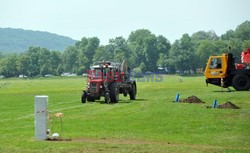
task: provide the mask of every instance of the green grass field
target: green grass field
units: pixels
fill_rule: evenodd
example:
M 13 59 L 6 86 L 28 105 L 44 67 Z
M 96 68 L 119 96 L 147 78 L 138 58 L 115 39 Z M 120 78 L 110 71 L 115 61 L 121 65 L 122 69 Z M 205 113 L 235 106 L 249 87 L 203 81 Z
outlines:
M 164 82 L 137 82 L 138 92 L 136 101 L 130 101 L 128 97 L 121 95 L 119 103 L 115 104 L 103 104 L 103 100 L 92 103 L 81 104 L 80 99 L 82 89 L 85 88 L 85 79 L 81 78 L 49 78 L 31 79 L 27 80 L 23 79 L 0 79 L 0 152 L 193 152 L 250 152 L 250 91 L 236 92 L 237 91 L 220 93 L 220 88 L 210 85 L 207 87 L 203 77 L 183 77 L 183 82 L 179 82 L 179 77 L 175 76 L 164 76 Z M 38 141 L 34 140 L 34 95 L 49 95 L 49 111 L 53 113 L 60 112 L 64 113 L 63 122 L 63 138 L 70 138 L 72 141 Z M 204 104 L 194 104 L 172 103 L 177 93 L 181 93 L 181 98 L 187 98 L 188 96 L 195 95 L 207 103 Z M 229 109 L 207 109 L 205 105 L 211 106 L 215 97 L 219 104 L 230 101 L 242 108 L 237 110 Z M 55 130 L 56 126 L 60 124 L 55 120 Z

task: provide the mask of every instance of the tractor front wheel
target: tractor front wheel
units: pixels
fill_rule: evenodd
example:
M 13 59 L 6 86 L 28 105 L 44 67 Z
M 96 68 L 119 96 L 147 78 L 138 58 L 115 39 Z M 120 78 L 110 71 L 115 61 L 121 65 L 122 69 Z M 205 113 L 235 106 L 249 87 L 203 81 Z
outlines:
M 81 98 L 81 102 L 84 103 L 86 103 L 87 94 L 85 90 L 82 94 Z
M 111 83 L 110 88 L 110 98 L 111 102 L 116 102 L 114 103 L 118 102 L 119 98 L 119 89 L 117 85 L 115 84 L 117 83 Z
M 246 75 L 238 75 L 234 76 L 234 77 L 232 81 L 233 87 L 236 89 L 234 90 L 240 91 L 249 90 L 250 86 L 250 77 Z

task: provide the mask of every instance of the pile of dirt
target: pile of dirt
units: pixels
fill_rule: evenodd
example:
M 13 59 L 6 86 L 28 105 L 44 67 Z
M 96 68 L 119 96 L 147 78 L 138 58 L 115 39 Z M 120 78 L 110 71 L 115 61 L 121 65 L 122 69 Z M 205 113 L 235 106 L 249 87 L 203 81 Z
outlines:
M 218 108 L 223 109 L 238 109 L 240 108 L 231 102 L 226 102 L 226 103 L 219 105 L 218 104 Z
M 200 99 L 197 97 L 193 95 L 185 99 L 181 100 L 180 101 L 180 102 L 185 103 L 206 103 L 204 102 Z

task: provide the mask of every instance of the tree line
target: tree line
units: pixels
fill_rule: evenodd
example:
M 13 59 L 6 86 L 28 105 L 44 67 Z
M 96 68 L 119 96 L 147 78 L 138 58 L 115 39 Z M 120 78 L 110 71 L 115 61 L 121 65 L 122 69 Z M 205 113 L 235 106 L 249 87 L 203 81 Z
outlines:
M 212 55 L 219 55 L 228 52 L 228 47 L 231 46 L 233 52 L 236 57 L 236 61 L 240 62 L 240 53 L 245 49 L 250 47 L 250 21 L 245 21 L 234 30 L 228 30 L 226 33 L 219 36 L 212 30 L 207 32 L 203 31 L 199 31 L 191 35 L 187 34 L 183 34 L 182 37 L 171 44 L 168 39 L 161 35 L 157 36 L 147 29 L 141 29 L 131 32 L 128 38 L 118 37 L 109 40 L 108 45 L 100 45 L 100 40 L 96 37 L 87 38 L 83 37 L 80 41 L 76 42 L 74 46 L 70 46 L 62 52 L 56 51 L 51 51 L 45 48 L 35 47 L 29 47 L 26 52 L 19 54 L 0 55 L 0 75 L 4 75 L 6 77 L 13 77 L 21 74 L 31 77 L 39 75 L 43 76 L 46 74 L 60 75 L 64 72 L 76 73 L 80 75 L 86 72 L 95 61 L 106 60 L 118 62 L 122 62 L 123 59 L 128 59 L 130 67 L 137 72 L 147 72 L 145 71 L 157 72 L 159 67 L 167 68 L 169 73 L 174 73 L 178 71 L 181 73 L 193 71 L 195 73 L 198 68 L 204 68 L 206 64 L 208 57 Z

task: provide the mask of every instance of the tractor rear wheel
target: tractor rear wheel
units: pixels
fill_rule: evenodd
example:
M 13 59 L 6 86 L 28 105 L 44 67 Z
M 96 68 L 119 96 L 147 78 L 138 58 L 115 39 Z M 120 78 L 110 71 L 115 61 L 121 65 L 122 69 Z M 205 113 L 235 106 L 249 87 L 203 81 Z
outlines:
M 232 81 L 233 87 L 236 89 L 234 90 L 240 91 L 249 90 L 250 86 L 250 77 L 246 75 L 238 75 L 234 76 L 234 77 Z
M 87 94 L 85 90 L 82 94 L 81 98 L 81 102 L 84 103 L 86 103 Z
M 114 103 L 118 102 L 119 98 L 119 88 L 118 90 L 119 87 L 115 84 L 117 83 L 111 83 L 110 88 L 110 98 L 111 102 L 116 102 Z
M 135 100 L 136 98 L 136 85 L 134 84 L 132 84 L 132 88 L 129 92 L 130 98 L 131 100 Z

